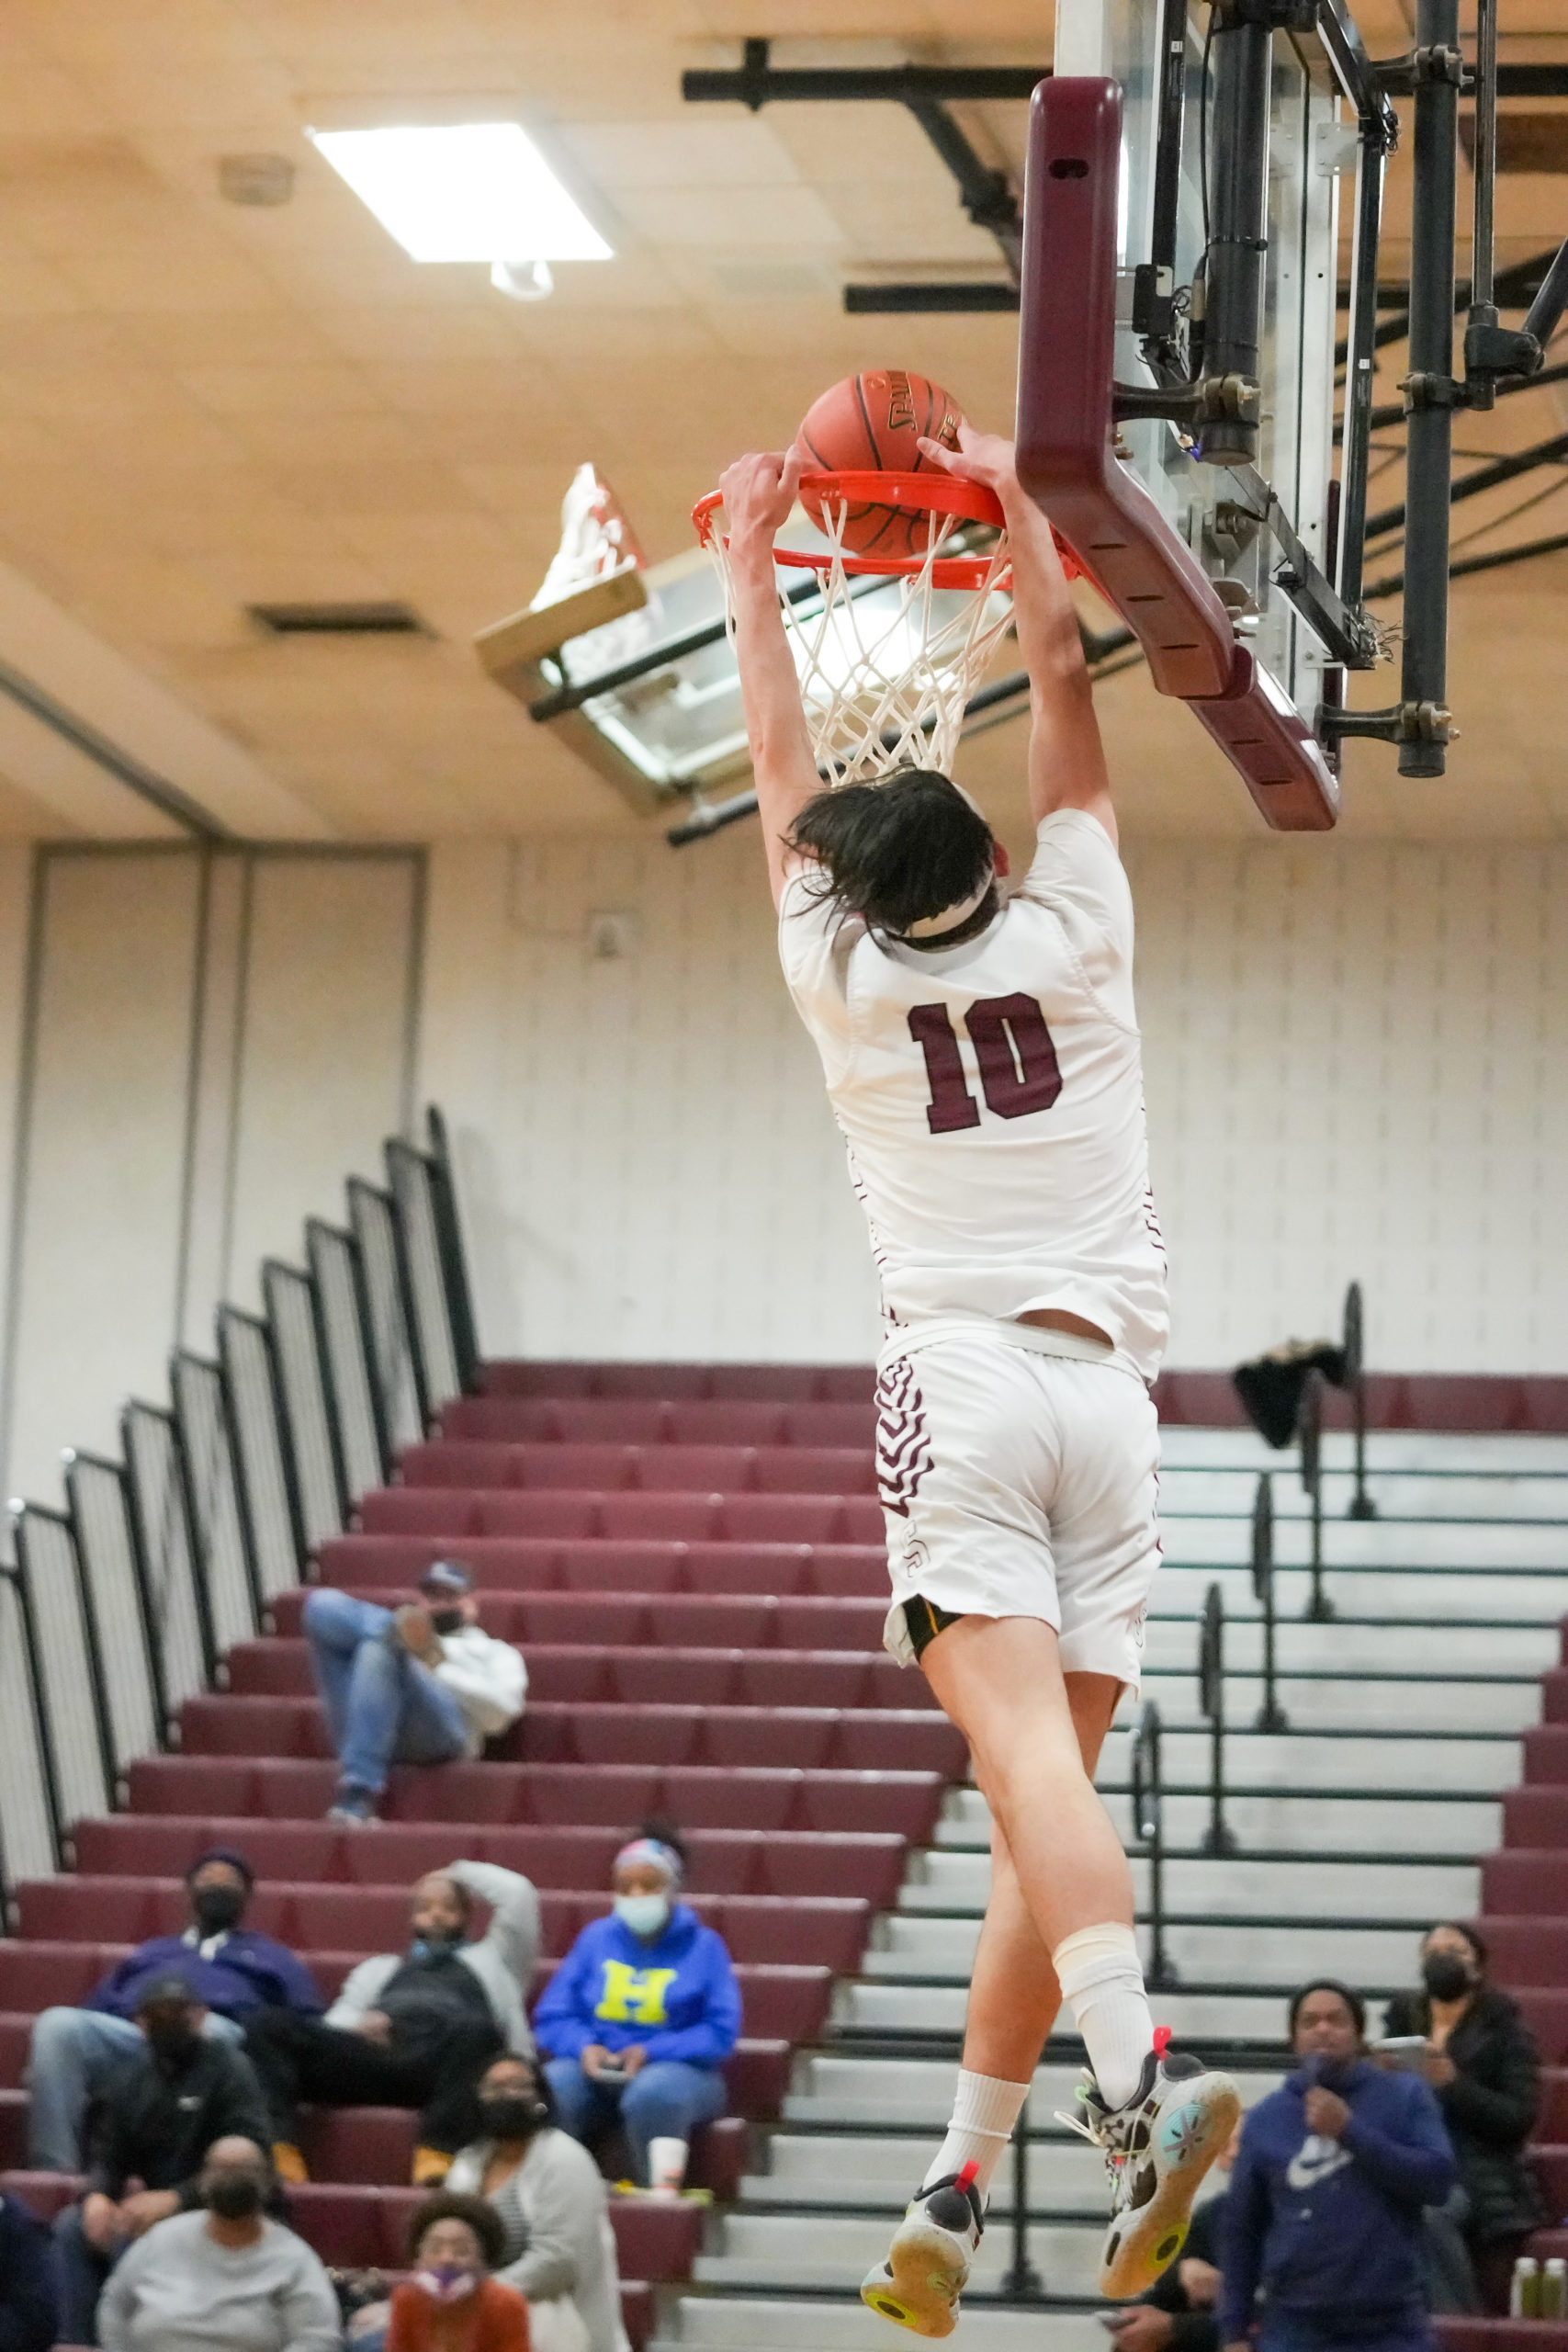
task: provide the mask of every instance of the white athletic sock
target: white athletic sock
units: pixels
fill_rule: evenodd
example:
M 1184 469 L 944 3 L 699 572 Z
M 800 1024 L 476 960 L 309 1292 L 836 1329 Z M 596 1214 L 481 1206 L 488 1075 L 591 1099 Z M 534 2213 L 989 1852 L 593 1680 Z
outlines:
M 983 2199 L 1011 2135 L 1012 2130 L 1028 2097 L 1031 2086 L 982 2075 L 960 2069 L 953 2114 L 943 2144 L 925 2175 L 922 2189 L 937 2180 L 956 2175 L 966 2163 L 977 2165 L 976 2184 Z
M 1118 1923 L 1109 1923 L 1078 1931 L 1068 1937 L 1052 1952 L 1052 1964 L 1085 2041 L 1089 2058 L 1102 2099 L 1110 2109 L 1124 2105 L 1136 2089 L 1145 2058 L 1153 2045 L 1153 2027 L 1133 1928 Z

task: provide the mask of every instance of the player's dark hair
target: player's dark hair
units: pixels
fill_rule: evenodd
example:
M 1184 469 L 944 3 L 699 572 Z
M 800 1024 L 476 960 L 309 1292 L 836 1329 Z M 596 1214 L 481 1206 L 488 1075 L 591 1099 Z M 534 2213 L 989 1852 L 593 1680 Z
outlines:
M 1344 2003 L 1353 2021 L 1359 2038 L 1364 2038 L 1366 2024 L 1366 2006 L 1359 1993 L 1339 1980 L 1329 1977 L 1321 1977 L 1310 1981 L 1298 1989 L 1292 2000 L 1289 2012 L 1289 2033 L 1292 2042 L 1301 2008 L 1312 1994 L 1322 1991 L 1333 1994 Z
M 992 866 L 996 843 L 987 822 L 946 776 L 933 771 L 911 768 L 897 772 L 881 785 L 853 784 L 822 791 L 806 804 L 790 829 L 790 845 L 820 864 L 822 894 L 876 930 L 900 935 L 911 923 L 933 917 L 978 888 Z M 989 896 L 970 920 L 933 944 L 951 945 L 984 927 L 995 908 Z

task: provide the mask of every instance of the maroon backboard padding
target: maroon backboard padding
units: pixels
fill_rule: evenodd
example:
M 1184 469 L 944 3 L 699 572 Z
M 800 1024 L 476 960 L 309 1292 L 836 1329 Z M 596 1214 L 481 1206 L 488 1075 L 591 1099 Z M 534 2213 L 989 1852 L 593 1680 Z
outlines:
M 1114 80 L 1059 76 L 1036 87 L 1032 103 L 1026 187 L 1017 435 L 1018 474 L 1141 642 L 1156 691 L 1187 700 L 1243 776 L 1269 826 L 1278 830 L 1327 830 L 1338 816 L 1339 787 L 1319 747 L 1281 692 L 1235 641 L 1231 617 L 1199 564 L 1132 471 L 1115 455 L 1111 399 L 1114 370 L 1116 252 L 1122 98 Z
M 1336 824 L 1340 806 L 1340 787 L 1319 744 L 1282 690 L 1254 661 L 1248 649 L 1236 647 L 1238 675 L 1247 678 L 1247 690 L 1218 699 L 1192 700 L 1193 713 L 1245 778 L 1255 801 L 1271 829 L 1282 831 L 1327 831 Z
M 1113 455 L 1111 417 L 1122 101 L 1120 86 L 1111 79 L 1059 76 L 1037 86 L 1032 103 L 1027 165 L 1016 458 L 1021 481 L 1046 512 L 1142 643 L 1157 691 L 1184 698 L 1224 695 L 1232 682 L 1236 650 L 1230 617 L 1204 574 L 1137 480 Z

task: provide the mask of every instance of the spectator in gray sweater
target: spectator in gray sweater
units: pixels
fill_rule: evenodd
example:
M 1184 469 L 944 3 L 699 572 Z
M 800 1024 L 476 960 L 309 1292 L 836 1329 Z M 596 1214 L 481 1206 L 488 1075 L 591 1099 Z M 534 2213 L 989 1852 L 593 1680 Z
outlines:
M 341 2328 L 337 2301 L 318 2256 L 293 2232 L 266 2217 L 265 2209 L 273 2181 L 262 2147 L 243 2137 L 217 2141 L 208 2153 L 199 2180 L 204 2210 L 184 2212 L 155 2226 L 130 2250 L 114 2272 L 98 2306 L 98 2337 L 106 2352 L 339 2352 Z

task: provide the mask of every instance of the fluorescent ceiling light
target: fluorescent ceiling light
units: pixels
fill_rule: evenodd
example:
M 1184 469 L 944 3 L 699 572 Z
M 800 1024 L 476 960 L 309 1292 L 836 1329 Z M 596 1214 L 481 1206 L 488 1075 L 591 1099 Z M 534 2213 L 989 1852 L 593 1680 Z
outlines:
M 516 122 L 470 122 L 439 127 L 402 126 L 309 133 L 313 143 L 394 238 L 418 263 L 607 260 L 612 253 Z

